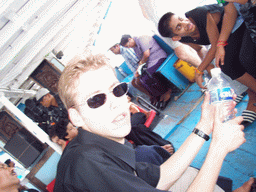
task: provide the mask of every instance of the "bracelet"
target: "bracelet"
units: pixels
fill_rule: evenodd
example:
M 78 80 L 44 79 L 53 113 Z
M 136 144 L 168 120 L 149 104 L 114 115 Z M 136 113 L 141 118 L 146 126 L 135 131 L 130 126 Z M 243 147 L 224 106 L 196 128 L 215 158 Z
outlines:
M 195 69 L 195 73 L 199 74 L 200 75 L 204 74 L 204 73 L 196 68 Z
M 228 45 L 227 41 L 218 41 L 217 44 L 217 46 L 224 46 Z
M 210 137 L 208 135 L 196 128 L 194 128 L 194 130 L 192 132 L 199 136 L 200 137 L 201 137 L 207 141 L 208 141 Z

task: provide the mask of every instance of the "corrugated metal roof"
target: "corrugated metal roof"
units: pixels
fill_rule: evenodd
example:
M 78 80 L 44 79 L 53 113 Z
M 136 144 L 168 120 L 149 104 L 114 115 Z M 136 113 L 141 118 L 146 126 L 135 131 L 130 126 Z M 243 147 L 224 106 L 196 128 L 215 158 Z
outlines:
M 83 51 L 90 48 L 95 40 L 97 33 L 112 1 L 108 0 L 34 0 L 10 0 L 6 1 L 2 0 L 0 8 L 0 88 L 19 88 L 27 79 L 32 72 L 41 62 L 45 58 L 54 51 L 56 53 L 63 50 L 64 54 L 71 49 L 75 49 L 79 47 L 79 50 Z M 72 58 L 72 55 L 65 56 L 62 61 L 64 65 Z

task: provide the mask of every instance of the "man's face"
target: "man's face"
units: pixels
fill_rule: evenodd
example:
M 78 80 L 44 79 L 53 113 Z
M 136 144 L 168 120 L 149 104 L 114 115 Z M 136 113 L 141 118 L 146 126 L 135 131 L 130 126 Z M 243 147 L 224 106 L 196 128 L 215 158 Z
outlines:
M 195 31 L 196 27 L 188 18 L 184 18 L 176 15 L 173 15 L 171 18 L 169 25 L 174 34 L 176 34 L 176 36 L 184 37 L 187 36 L 191 36 Z
M 50 107 L 52 98 L 53 96 L 52 95 L 48 93 L 49 94 L 46 94 L 40 102 L 44 107 Z
M 128 41 L 124 46 L 124 47 L 129 48 L 134 48 L 136 45 L 135 41 L 133 40 L 135 39 L 129 38 Z
M 69 140 L 70 142 L 72 140 L 77 136 L 78 132 L 77 128 L 70 123 L 68 123 L 67 128 L 67 132 L 68 134 L 65 138 Z
M 66 143 L 67 142 L 62 139 L 58 139 L 60 138 L 58 136 L 54 136 L 51 138 L 52 142 L 56 143 L 60 145 L 62 145 Z
M 129 134 L 131 129 L 129 108 L 127 96 L 126 95 L 119 97 L 114 96 L 112 92 L 114 87 L 119 84 L 119 83 L 114 74 L 113 70 L 106 66 L 96 70 L 87 72 L 83 74 L 79 77 L 79 81 L 77 89 L 77 103 L 80 105 L 76 107 L 76 111 L 78 112 L 79 116 L 82 120 L 81 124 L 76 124 L 74 125 L 79 126 L 88 131 L 115 141 L 122 143 L 124 142 L 124 137 Z M 91 108 L 88 106 L 87 101 L 90 97 L 94 96 L 100 93 L 106 93 L 106 99 L 105 103 L 101 106 L 97 108 Z
M 118 45 L 116 45 L 110 48 L 110 49 L 113 53 L 117 55 L 118 54 L 120 54 L 120 46 Z
M 15 167 L 15 164 L 12 160 L 9 165 L 11 167 Z
M 13 188 L 17 187 L 18 190 L 20 184 L 20 180 L 17 178 L 17 174 L 14 172 L 14 168 L 13 167 L 9 167 L 5 164 L 4 163 L 0 163 L 0 191 L 3 190 L 13 189 Z

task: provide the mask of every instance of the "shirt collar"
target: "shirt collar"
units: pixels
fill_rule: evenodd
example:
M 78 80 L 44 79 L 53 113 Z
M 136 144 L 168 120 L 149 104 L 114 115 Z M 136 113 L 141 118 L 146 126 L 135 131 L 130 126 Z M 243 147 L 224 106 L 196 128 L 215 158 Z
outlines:
M 130 166 L 135 170 L 135 151 L 130 143 L 126 140 L 125 139 L 125 144 L 121 144 L 106 138 L 87 131 L 81 128 L 78 128 L 78 134 L 76 138 L 72 140 L 68 146 L 70 149 L 73 145 L 77 145 L 78 143 L 85 147 L 92 144 L 97 146 L 104 150 L 106 152 L 112 155 L 117 157 L 128 164 Z

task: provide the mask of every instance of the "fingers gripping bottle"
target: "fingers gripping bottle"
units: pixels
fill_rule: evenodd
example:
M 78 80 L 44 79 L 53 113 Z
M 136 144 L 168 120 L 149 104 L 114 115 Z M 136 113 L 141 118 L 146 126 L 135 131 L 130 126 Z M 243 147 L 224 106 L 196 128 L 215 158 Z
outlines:
M 211 104 L 219 104 L 224 105 L 223 112 L 222 112 L 224 116 L 224 122 L 234 118 L 234 113 L 233 109 L 231 112 L 229 109 L 230 104 L 233 102 L 233 94 L 230 86 L 228 82 L 225 78 L 221 76 L 221 69 L 219 68 L 215 68 L 211 70 L 212 79 L 209 81 L 208 88 L 210 94 L 210 98 Z

